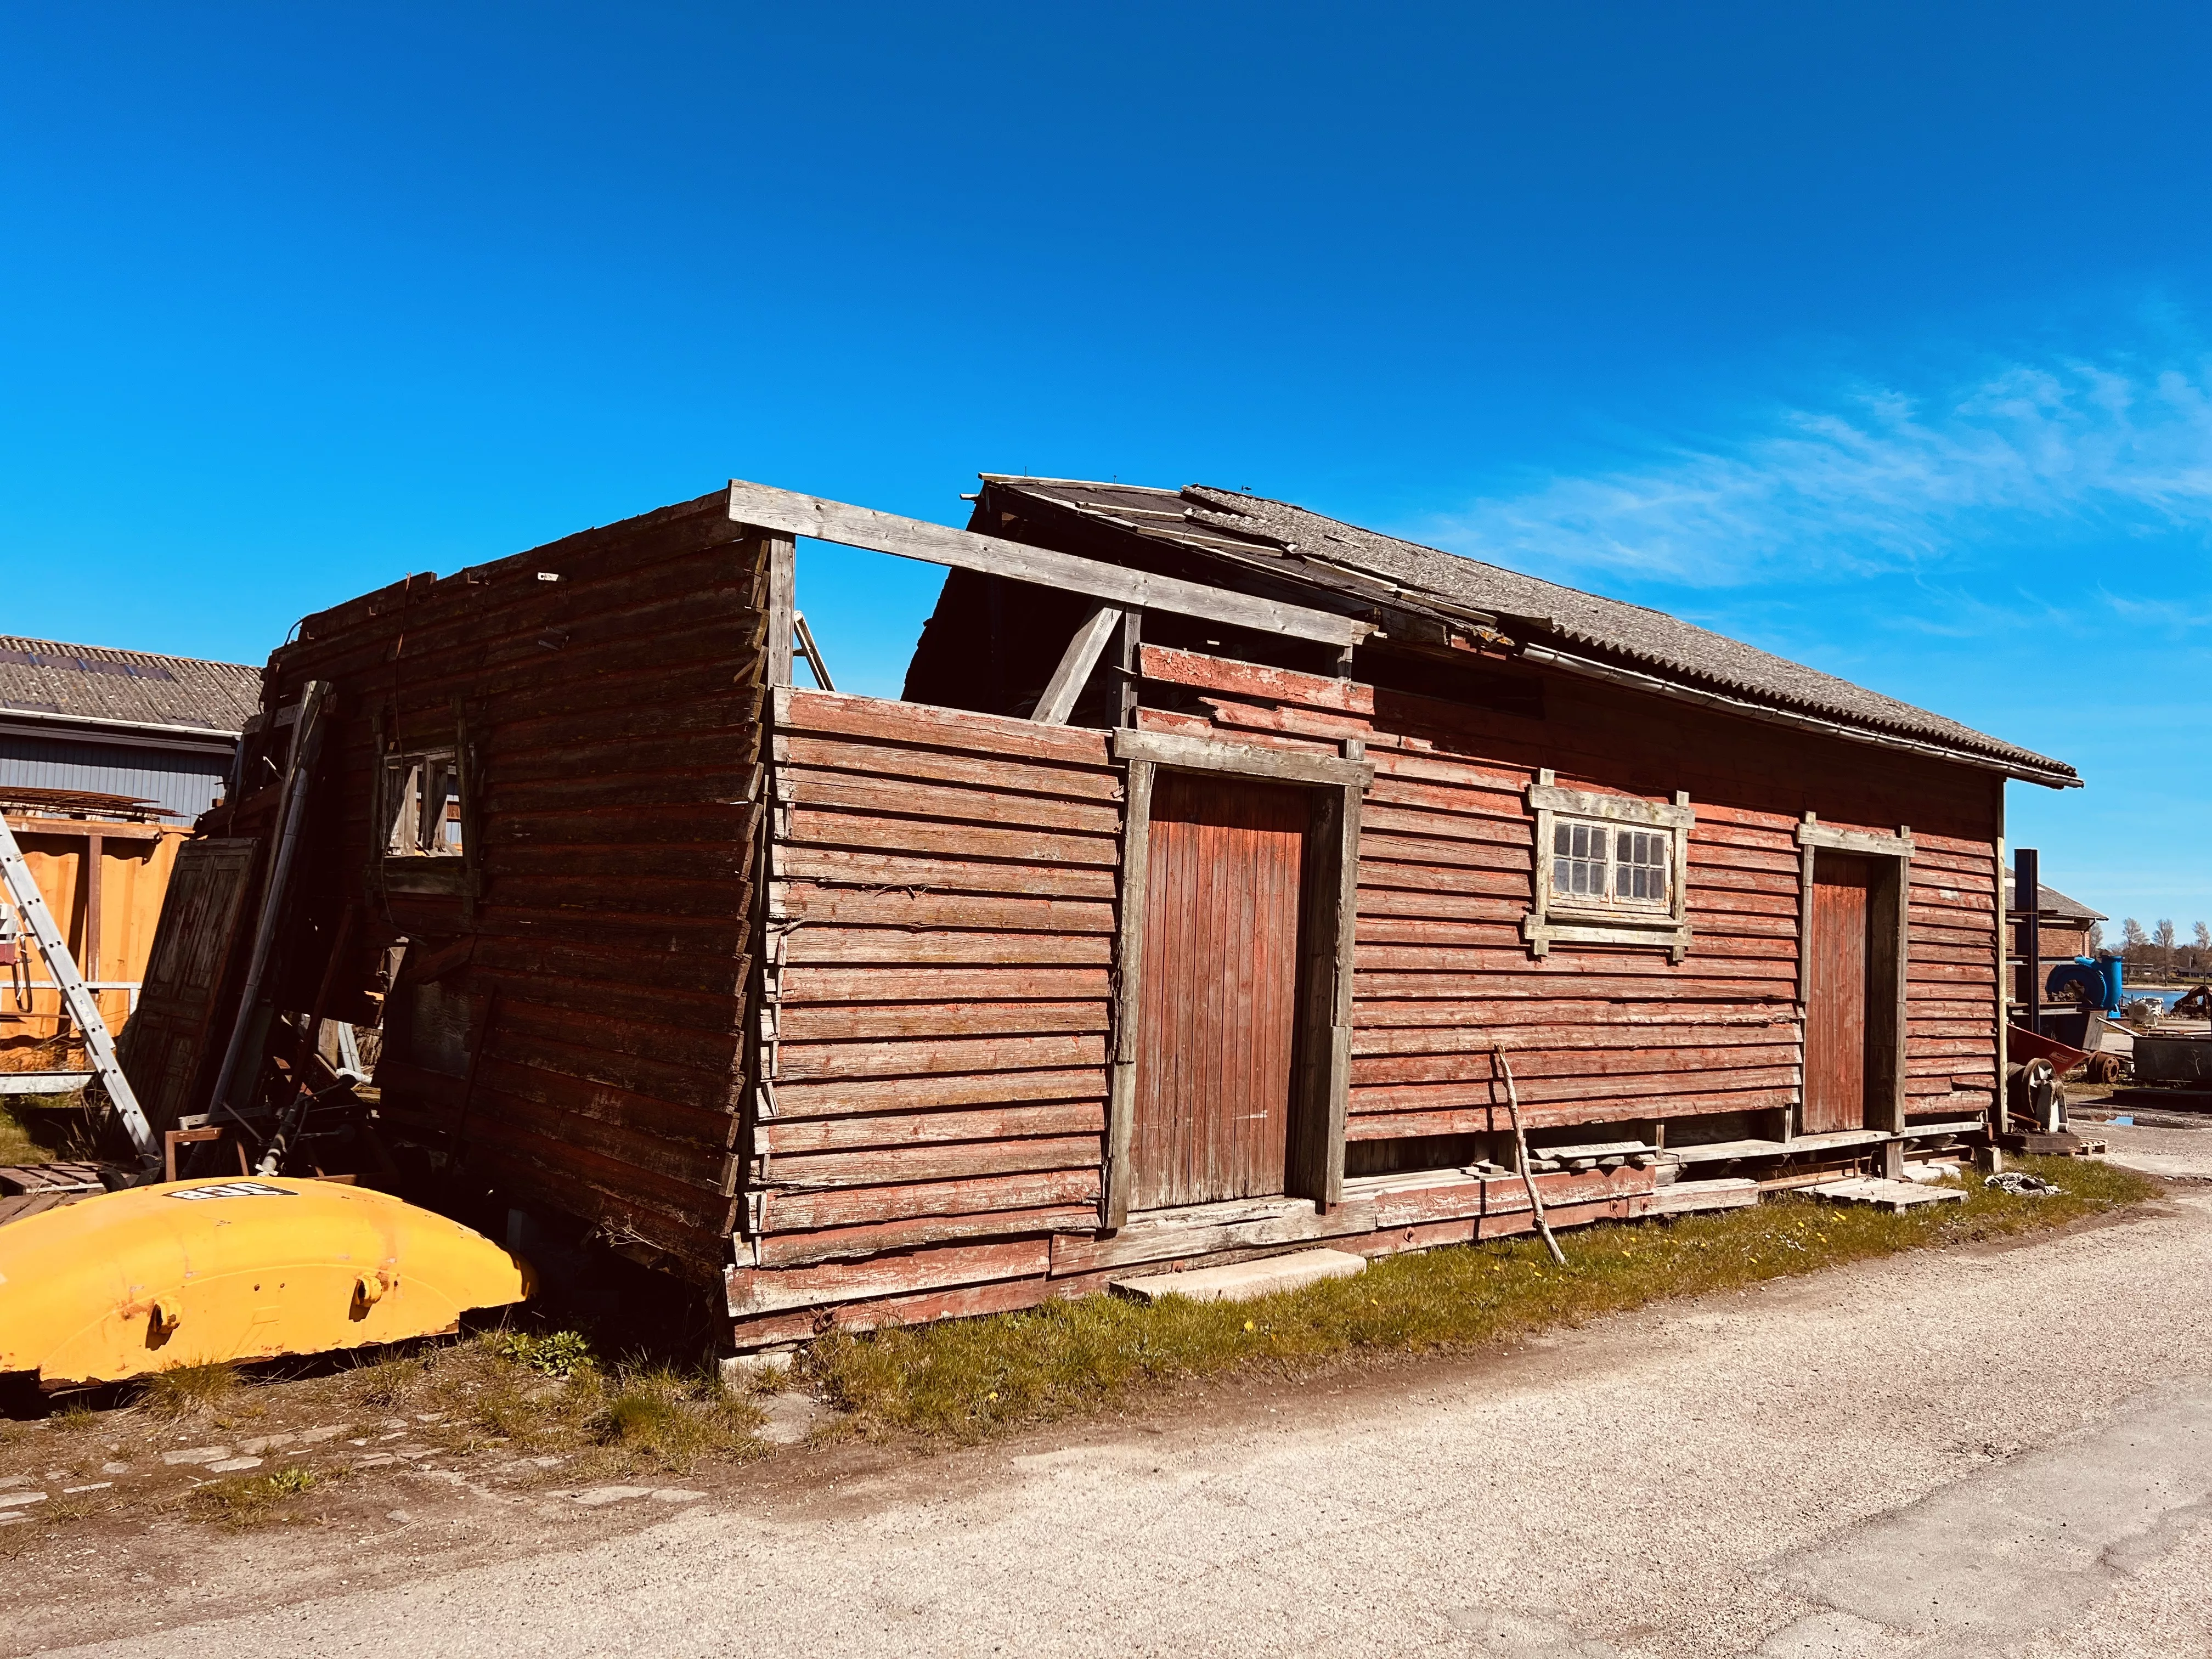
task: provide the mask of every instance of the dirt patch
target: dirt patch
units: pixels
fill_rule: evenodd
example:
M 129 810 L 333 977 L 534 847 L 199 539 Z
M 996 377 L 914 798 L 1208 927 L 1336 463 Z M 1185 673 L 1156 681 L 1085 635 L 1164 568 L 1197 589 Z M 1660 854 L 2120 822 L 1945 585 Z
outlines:
M 737 1467 L 763 1454 L 761 1408 L 747 1393 L 726 1390 L 715 1369 L 601 1362 L 577 1333 L 491 1332 L 453 1344 L 424 1344 L 301 1372 L 251 1375 L 222 1365 L 186 1369 L 29 1420 L 0 1424 L 0 1558 L 17 1562 L 81 1538 L 119 1539 L 212 1528 L 231 1534 L 363 1522 L 429 1498 L 460 1496 L 496 1507 L 547 1502 L 586 1510 L 625 1502 L 674 1503 L 696 1466 Z
M 108 1637 L 156 1631 L 266 1607 L 419 1581 L 423 1576 L 581 1547 L 664 1523 L 700 1505 L 805 1506 L 855 1484 L 875 1486 L 915 1461 L 896 1449 L 853 1443 L 769 1459 L 757 1444 L 744 1455 L 702 1456 L 676 1474 L 658 1462 L 601 1446 L 569 1458 L 545 1453 L 525 1458 L 494 1447 L 359 1467 L 381 1444 L 421 1444 L 438 1426 L 413 1424 L 404 1431 L 385 1429 L 363 1449 L 339 1440 L 325 1457 L 319 1447 L 246 1474 L 149 1480 L 129 1501 L 63 1503 L 56 1512 L 0 1532 L 0 1654 L 27 1654 Z M 16 1468 L 33 1434 L 0 1450 L 0 1462 Z M 314 1473 L 311 1484 L 283 1479 L 288 1469 Z

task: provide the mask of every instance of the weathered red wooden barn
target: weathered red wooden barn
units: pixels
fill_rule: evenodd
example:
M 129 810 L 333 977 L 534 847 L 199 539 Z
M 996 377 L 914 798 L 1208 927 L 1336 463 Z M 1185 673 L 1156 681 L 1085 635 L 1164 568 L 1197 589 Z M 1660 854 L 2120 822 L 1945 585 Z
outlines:
M 580 1218 L 620 1249 L 725 1288 L 735 1345 L 763 1347 L 826 1328 L 1012 1309 L 1131 1272 L 1330 1243 L 1374 1255 L 1528 1228 L 1507 1106 L 1510 1070 L 1539 1188 L 1561 1222 L 1704 1208 L 1988 1132 L 2004 1064 L 1997 1005 L 2004 781 L 2075 784 L 2065 764 L 1679 621 L 1235 493 L 989 477 L 965 532 L 746 484 L 441 580 L 421 576 L 308 618 L 267 671 L 268 729 L 313 711 L 325 732 L 270 985 L 275 1008 L 383 1018 L 383 1131 L 533 1206 Z M 793 684 L 793 539 L 810 536 L 952 567 L 896 702 Z M 275 782 L 204 824 L 210 839 L 271 833 Z

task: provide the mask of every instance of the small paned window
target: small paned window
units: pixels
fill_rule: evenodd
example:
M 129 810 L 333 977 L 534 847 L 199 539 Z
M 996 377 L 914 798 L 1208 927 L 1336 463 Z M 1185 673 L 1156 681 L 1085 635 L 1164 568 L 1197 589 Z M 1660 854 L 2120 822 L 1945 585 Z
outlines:
M 1607 890 L 1610 831 L 1603 825 L 1559 822 L 1554 828 L 1553 890 L 1556 894 L 1602 898 Z
M 1664 908 L 1670 900 L 1674 837 L 1669 832 L 1626 829 L 1603 823 L 1556 818 L 1553 829 L 1552 894 L 1555 900 Z
M 391 815 L 386 831 L 386 849 L 388 856 L 460 856 L 465 853 L 459 761 L 453 750 L 387 757 L 385 799 Z
M 1669 900 L 1673 839 L 1672 835 L 1641 830 L 1614 830 L 1613 895 L 1618 902 L 1664 907 Z
M 1664 948 L 1675 961 L 1682 960 L 1691 939 L 1681 891 L 1689 831 L 1696 815 L 1680 793 L 1670 803 L 1560 787 L 1546 771 L 1528 790 L 1538 849 L 1534 901 L 1521 930 L 1536 956 L 1546 956 L 1555 944 L 1621 947 L 1647 945 Z

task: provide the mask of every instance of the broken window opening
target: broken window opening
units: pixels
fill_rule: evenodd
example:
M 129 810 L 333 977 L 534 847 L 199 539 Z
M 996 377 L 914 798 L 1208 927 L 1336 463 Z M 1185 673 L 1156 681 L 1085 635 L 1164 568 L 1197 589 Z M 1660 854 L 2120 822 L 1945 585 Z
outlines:
M 386 761 L 386 799 L 390 814 L 385 842 L 387 857 L 459 857 L 465 854 L 459 764 L 456 751 L 450 748 L 389 756 Z

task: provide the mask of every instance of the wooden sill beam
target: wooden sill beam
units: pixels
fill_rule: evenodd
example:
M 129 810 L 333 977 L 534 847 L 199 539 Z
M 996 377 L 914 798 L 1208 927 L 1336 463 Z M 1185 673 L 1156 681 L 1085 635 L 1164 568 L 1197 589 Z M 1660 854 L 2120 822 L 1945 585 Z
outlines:
M 1375 629 L 1370 623 L 972 532 L 733 479 L 729 485 L 728 516 L 735 522 L 764 531 L 802 536 L 1079 593 L 1121 609 L 1164 611 L 1343 648 L 1355 645 Z

